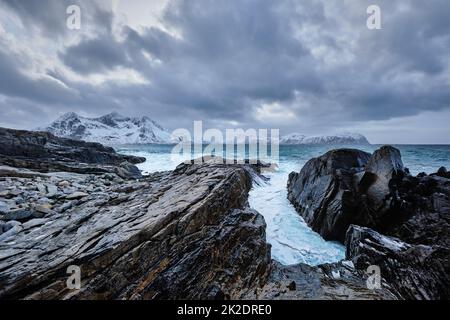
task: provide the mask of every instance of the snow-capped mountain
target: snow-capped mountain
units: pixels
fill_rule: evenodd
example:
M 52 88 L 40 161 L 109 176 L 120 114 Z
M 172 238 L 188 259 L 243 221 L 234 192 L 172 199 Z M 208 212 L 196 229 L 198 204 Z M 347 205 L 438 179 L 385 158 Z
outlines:
M 177 139 L 172 139 L 171 134 L 156 122 L 145 116 L 140 118 L 134 117 L 126 117 L 114 112 L 98 118 L 88 118 L 80 116 L 76 113 L 70 112 L 62 116 L 45 128 L 40 128 L 37 130 L 50 132 L 57 136 L 92 142 L 98 142 L 107 145 L 136 144 L 154 144 L 173 143 Z
M 280 140 L 280 144 L 292 144 L 290 145 L 303 144 L 315 145 L 319 144 L 340 145 L 365 145 L 370 144 L 366 137 L 360 134 L 354 133 L 347 133 L 335 135 L 313 136 L 309 137 L 298 133 L 294 133 L 284 136 Z

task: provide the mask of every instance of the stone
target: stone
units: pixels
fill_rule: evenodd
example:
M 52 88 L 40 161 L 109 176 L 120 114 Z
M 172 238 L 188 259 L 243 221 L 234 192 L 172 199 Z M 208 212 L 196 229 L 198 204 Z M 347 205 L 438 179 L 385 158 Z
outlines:
M 46 186 L 48 193 L 47 192 L 47 197 L 51 198 L 52 197 L 58 193 L 58 189 L 55 185 L 47 184 Z
M 37 218 L 30 220 L 22 224 L 22 226 L 24 230 L 28 230 L 33 228 L 42 226 L 43 225 L 49 221 L 49 219 L 45 218 L 46 219 L 41 218 Z
M 9 212 L 10 208 L 10 206 L 6 203 L 2 201 L 0 201 L 0 214 L 4 214 L 8 212 Z
M 26 209 L 17 209 L 13 210 L 10 210 L 8 213 L 4 214 L 2 219 L 6 221 L 12 220 L 21 221 L 25 221 L 31 219 L 33 216 L 32 212 L 30 210 Z
M 73 202 L 66 202 L 57 210 L 62 213 L 63 212 L 64 212 L 72 208 L 73 206 Z
M 5 242 L 5 243 L 10 240 L 14 240 L 13 239 L 23 228 L 21 224 L 19 223 L 14 224 L 10 223 L 7 223 L 4 227 L 4 231 L 0 236 L 0 243 Z
M 23 197 L 19 196 L 15 198 L 14 199 L 15 203 L 18 204 L 22 204 L 26 201 L 25 200 Z
M 41 183 L 39 183 L 36 185 L 38 190 L 41 194 L 46 194 L 47 192 L 47 188 Z
M 59 188 L 60 187 L 65 188 L 70 186 L 71 185 L 70 182 L 69 182 L 65 180 L 58 183 Z
M 350 271 L 340 263 L 328 264 L 317 266 L 311 266 L 304 264 L 300 264 L 285 266 L 273 261 L 270 276 L 265 285 L 244 296 L 244 299 L 259 300 L 382 300 L 394 300 L 399 298 L 390 290 L 392 290 L 385 282 L 380 290 L 372 290 L 367 288 L 366 280 L 362 272 L 355 270 Z M 334 279 L 333 275 L 339 274 L 339 279 Z
M 440 167 L 437 172 L 436 175 L 442 177 L 446 178 L 450 178 L 450 174 L 449 173 L 445 167 Z
M 40 204 L 44 205 L 49 203 L 50 201 L 51 200 L 45 197 L 41 197 L 43 198 L 39 198 L 37 201 L 39 205 Z
M 10 191 L 8 190 L 4 190 L 0 192 L 0 197 L 9 199 L 10 197 L 11 199 L 12 195 L 10 195 Z
M 5 223 L 4 222 L 3 228 L 3 232 L 6 232 L 13 228 L 17 226 L 21 226 L 22 224 L 20 222 L 16 221 L 9 221 Z
M 84 192 L 78 192 L 80 191 L 72 193 L 66 197 L 66 199 L 71 200 L 77 200 L 88 196 L 90 195 Z
M 52 206 L 50 205 L 38 205 L 34 207 L 35 212 L 33 212 L 33 216 L 36 218 L 42 218 L 46 215 L 50 215 L 53 214 L 53 211 L 51 210 Z

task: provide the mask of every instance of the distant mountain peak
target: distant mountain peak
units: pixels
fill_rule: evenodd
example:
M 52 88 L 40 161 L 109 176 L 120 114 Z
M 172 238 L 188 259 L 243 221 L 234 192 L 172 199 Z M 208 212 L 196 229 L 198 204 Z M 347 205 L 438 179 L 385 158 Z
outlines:
M 176 140 L 172 139 L 171 134 L 155 121 L 146 116 L 132 118 L 124 116 L 117 112 L 113 112 L 97 118 L 91 118 L 83 117 L 73 112 L 68 112 L 60 117 L 48 126 L 44 128 L 39 128 L 39 130 L 51 132 L 57 136 L 62 137 L 101 143 L 107 145 L 134 144 L 157 144 L 172 143 Z
M 280 139 L 280 144 L 297 145 L 303 145 L 307 144 L 312 145 L 321 145 L 325 144 L 332 145 L 365 145 L 370 144 L 366 137 L 358 133 L 345 133 L 333 135 L 308 136 L 301 134 L 297 133 L 294 133 L 284 136 Z

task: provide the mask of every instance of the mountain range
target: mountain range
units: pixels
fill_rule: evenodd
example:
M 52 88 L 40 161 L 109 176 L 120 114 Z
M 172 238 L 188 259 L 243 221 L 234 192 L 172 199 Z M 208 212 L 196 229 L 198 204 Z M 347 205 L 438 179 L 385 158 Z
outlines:
M 333 135 L 308 136 L 297 133 L 293 133 L 288 135 L 281 137 L 280 142 L 281 145 L 365 145 L 370 144 L 366 137 L 360 134 L 356 133 L 348 133 Z
M 140 144 L 170 144 L 179 142 L 181 138 L 173 137 L 169 131 L 165 129 L 158 123 L 146 116 L 140 117 L 127 117 L 115 112 L 96 118 L 83 117 L 73 112 L 65 114 L 46 127 L 37 130 L 49 132 L 59 137 L 69 138 L 93 142 L 97 142 L 107 145 Z M 297 133 L 293 133 L 280 138 L 280 145 L 364 145 L 369 144 L 368 140 L 363 135 L 355 133 L 349 133 L 333 135 L 308 136 Z

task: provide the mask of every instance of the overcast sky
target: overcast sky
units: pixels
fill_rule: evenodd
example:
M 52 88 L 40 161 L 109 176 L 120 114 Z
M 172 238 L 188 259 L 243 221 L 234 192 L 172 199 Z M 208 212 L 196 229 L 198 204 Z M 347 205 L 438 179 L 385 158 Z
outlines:
M 80 1 L 74 0 L 0 0 L 0 126 L 29 129 L 49 123 L 62 114 L 72 111 L 84 116 L 98 116 L 114 111 L 131 116 L 147 115 L 169 129 L 182 127 L 191 128 L 194 120 L 203 120 L 206 127 L 223 128 L 279 128 L 281 133 L 328 134 L 343 132 L 360 132 L 373 143 L 450 143 L 450 0 L 409 0 L 347 0 L 129 0 Z M 71 30 L 66 27 L 66 8 L 73 3 L 81 7 L 81 30 Z M 382 30 L 369 30 L 366 25 L 367 7 L 373 3 L 381 8 Z

